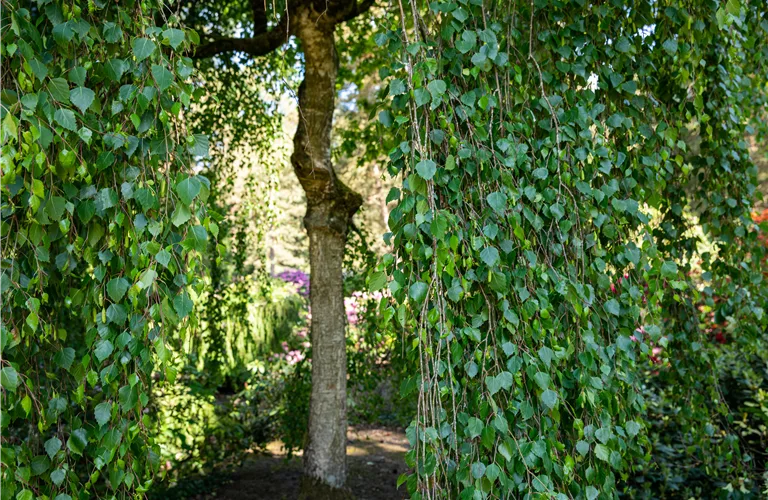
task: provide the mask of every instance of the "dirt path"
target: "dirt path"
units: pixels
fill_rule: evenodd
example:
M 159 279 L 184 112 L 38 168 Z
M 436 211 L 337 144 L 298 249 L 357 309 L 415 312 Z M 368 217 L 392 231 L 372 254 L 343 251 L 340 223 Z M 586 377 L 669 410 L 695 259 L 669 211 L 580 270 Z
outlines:
M 397 430 L 376 428 L 372 429 L 359 429 L 349 428 L 348 433 L 348 441 L 347 450 L 349 471 L 348 485 L 359 500 L 395 500 L 407 498 L 404 484 L 399 491 L 396 487 L 397 478 L 406 471 L 404 454 L 409 447 L 404 432 Z M 297 498 L 302 469 L 302 461 L 300 456 L 287 460 L 280 442 L 272 442 L 267 448 L 270 455 L 255 455 L 246 461 L 244 465 L 232 474 L 230 481 L 218 488 L 211 498 L 231 500 L 241 499 L 248 500 L 262 499 L 267 500 L 292 500 Z

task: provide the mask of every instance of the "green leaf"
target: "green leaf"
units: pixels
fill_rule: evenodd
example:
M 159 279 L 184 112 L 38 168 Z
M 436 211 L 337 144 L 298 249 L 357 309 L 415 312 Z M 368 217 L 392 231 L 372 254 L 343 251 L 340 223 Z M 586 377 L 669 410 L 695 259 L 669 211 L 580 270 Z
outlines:
M 543 390 L 548 389 L 550 384 L 551 379 L 549 374 L 542 372 L 538 372 L 533 376 L 534 380 L 539 387 Z
M 678 268 L 676 263 L 672 261 L 665 261 L 661 267 L 661 276 L 669 279 L 677 277 L 678 272 Z
M 176 191 L 181 201 L 187 205 L 191 204 L 195 197 L 197 197 L 201 190 L 201 183 L 196 176 L 190 176 L 177 183 L 176 187 Z
M 548 409 L 552 409 L 557 403 L 558 397 L 556 392 L 550 389 L 544 391 L 541 395 L 541 401 Z
M 99 404 L 95 407 L 95 418 L 99 425 L 102 426 L 109 422 L 111 418 L 112 407 L 112 403 L 108 402 L 104 402 Z
M 51 471 L 50 477 L 52 481 L 56 486 L 60 486 L 62 484 L 66 477 L 66 471 L 63 469 L 58 469 L 52 472 Z
M 481 435 L 484 426 L 483 422 L 479 419 L 475 417 L 470 417 L 466 427 L 466 431 L 468 436 L 473 439 Z
M 609 126 L 613 128 L 617 128 L 621 126 L 623 122 L 624 118 L 624 115 L 620 113 L 616 113 L 612 115 L 606 120 L 606 122 Z
M 60 367 L 66 370 L 69 370 L 74 360 L 75 356 L 75 349 L 68 347 L 58 351 L 54 357 L 54 362 Z
M 594 451 L 597 458 L 604 461 L 608 461 L 610 457 L 610 452 L 608 448 L 602 444 L 596 444 Z
M 458 50 L 463 54 L 466 54 L 470 51 L 475 47 L 477 41 L 477 37 L 474 31 L 466 30 L 462 34 L 460 39 L 456 40 L 455 45 Z
M 138 401 L 138 389 L 136 386 L 132 387 L 127 385 L 120 388 L 118 392 L 119 397 L 119 401 L 121 408 L 124 412 L 127 412 L 134 408 L 134 407 Z
M 33 477 L 34 476 L 38 476 L 43 474 L 49 469 L 50 465 L 50 460 L 48 456 L 42 455 L 38 455 L 33 458 L 30 462 Z
M 155 258 L 158 263 L 167 268 L 169 263 L 170 263 L 171 258 L 171 254 L 165 249 L 163 249 L 155 255 Z
M 735 17 L 739 17 L 741 9 L 741 4 L 739 0 L 728 0 L 726 3 L 726 9 L 728 13 Z
M 188 294 L 186 292 L 177 294 L 173 301 L 174 310 L 175 310 L 179 317 L 181 319 L 185 318 L 192 311 L 193 307 L 193 303 Z
M 55 436 L 45 442 L 44 447 L 46 452 L 51 459 L 53 459 L 57 452 L 61 449 L 62 445 L 62 441 Z
M 142 61 L 153 54 L 156 49 L 156 44 L 152 40 L 145 38 L 135 38 L 132 42 L 132 49 L 135 56 L 138 62 Z
M 539 349 L 538 354 L 539 358 L 543 361 L 545 365 L 549 368 L 553 359 L 555 355 L 553 350 L 546 346 Z
M 36 499 L 34 494 L 31 490 L 27 489 L 23 489 L 15 496 L 16 500 L 32 500 Z
M 478 479 L 482 478 L 486 471 L 486 466 L 481 462 L 474 462 L 471 466 L 471 471 L 473 478 Z
M 108 321 L 108 323 L 112 323 L 118 326 L 123 325 L 127 319 L 127 313 L 125 307 L 121 304 L 116 304 L 112 303 L 107 309 L 106 314 Z
M 507 197 L 503 192 L 496 191 L 488 195 L 486 199 L 489 205 L 497 214 L 501 215 L 505 212 L 507 203 Z
M 615 46 L 617 51 L 624 53 L 628 52 L 631 48 L 631 45 L 629 39 L 625 37 L 620 37 L 617 42 Z
M 379 122 L 385 127 L 387 128 L 391 127 L 394 122 L 394 118 L 389 110 L 383 110 L 379 112 L 378 117 Z
M 499 260 L 499 251 L 494 247 L 490 246 L 485 248 L 481 251 L 480 256 L 481 260 L 489 267 L 493 267 Z
M 610 299 L 604 303 L 604 309 L 609 313 L 615 316 L 619 316 L 620 312 L 620 304 L 614 299 Z
M 19 384 L 18 374 L 15 368 L 11 366 L 4 366 L 0 372 L 0 385 L 8 391 L 15 392 Z
M 126 70 L 128 66 L 125 60 L 114 58 L 116 59 L 111 59 L 106 63 L 104 67 L 106 75 L 113 81 L 118 82 L 122 77 Z
M 396 78 L 390 81 L 389 88 L 389 96 L 395 96 L 403 94 L 407 91 L 406 87 L 402 80 Z
M 462 8 L 463 7 L 459 7 L 454 10 L 453 10 L 452 14 L 455 19 L 460 22 L 464 22 L 465 21 L 469 18 L 469 14 L 466 9 Z
M 3 122 L 3 143 L 8 139 L 13 139 L 14 143 L 16 141 L 16 137 L 18 134 L 18 128 L 17 123 L 18 121 L 14 115 L 13 117 L 13 113 L 6 113 Z
M 595 500 L 599 495 L 599 490 L 593 486 L 588 486 L 586 489 L 586 496 L 588 500 Z
M 182 44 L 185 38 L 185 35 L 183 31 L 175 28 L 171 28 L 163 31 L 163 38 L 168 41 L 169 45 L 175 50 Z
M 379 272 L 372 273 L 369 279 L 369 291 L 374 292 L 383 289 L 387 283 L 387 273 L 383 271 L 377 271 Z
M 94 354 L 100 363 L 102 362 L 110 356 L 114 349 L 113 344 L 108 340 L 104 339 L 97 342 L 96 347 Z
M 67 201 L 63 198 L 58 196 L 52 196 L 46 204 L 46 211 L 51 218 L 55 221 L 61 220 L 64 214 L 65 209 Z M 59 154 L 60 162 L 66 169 L 69 165 L 66 165 L 67 161 L 61 161 L 61 153 Z M 74 158 L 74 152 L 70 152 L 72 153 L 72 158 Z
M 542 180 L 546 179 L 548 176 L 548 172 L 547 168 L 541 167 L 536 169 L 532 172 L 533 177 L 537 179 Z
M 511 445 L 506 442 L 501 442 L 498 446 L 498 450 L 501 455 L 508 461 L 512 460 L 513 453 L 513 449 Z
M 141 275 L 141 276 L 137 283 L 141 289 L 147 289 L 151 287 L 157 277 L 157 272 L 153 269 L 146 269 Z
M 487 386 L 491 396 L 495 395 L 498 391 L 503 389 L 508 391 L 512 387 L 513 383 L 513 377 L 511 373 L 507 371 L 503 371 L 496 376 L 487 376 L 485 380 Z
M 549 207 L 552 214 L 555 218 L 557 220 L 559 220 L 563 218 L 565 214 L 565 211 L 562 205 L 558 203 L 554 203 Z
M 174 78 L 172 73 L 163 65 L 152 65 L 151 69 L 152 75 L 157 85 L 161 92 L 165 91 L 173 82 Z
M 662 45 L 663 48 L 668 54 L 673 55 L 677 52 L 678 48 L 678 44 L 677 40 L 670 38 L 665 41 Z
M 188 250 L 196 250 L 202 254 L 206 251 L 208 240 L 207 232 L 204 227 L 200 225 L 193 226 L 188 232 L 187 237 L 181 242 L 182 247 Z
M 486 468 L 485 475 L 489 480 L 493 482 L 500 476 L 501 470 L 499 466 L 493 463 Z
M 76 455 L 82 455 L 83 451 L 86 447 L 88 442 L 87 434 L 84 429 L 80 428 L 72 432 L 67 442 L 67 446 L 70 451 L 71 452 Z
M 427 159 L 428 160 L 423 160 L 417 163 L 415 168 L 420 177 L 426 180 L 431 180 L 434 176 L 436 172 L 436 165 L 434 161 Z
M 209 153 L 209 139 L 207 135 L 201 134 L 194 134 L 192 137 L 192 144 L 188 144 L 188 151 L 192 156 L 203 157 L 207 157 Z
M 130 283 L 126 278 L 121 277 L 119 278 L 115 278 L 111 280 L 107 283 L 107 292 L 110 298 L 114 302 L 120 302 L 130 287 Z
M 27 417 L 30 413 L 32 408 L 32 401 L 28 394 L 27 393 L 21 401 L 21 405 Z
M 71 20 L 67 22 L 61 23 L 54 26 L 52 32 L 54 40 L 58 43 L 64 45 L 68 42 L 71 41 L 74 36 L 74 32 L 70 25 Z
M 579 454 L 583 456 L 585 456 L 588 454 L 590 446 L 588 445 L 590 444 L 585 441 L 582 440 L 578 441 L 576 445 L 576 449 Z
M 412 299 L 418 303 L 420 303 L 424 301 L 427 295 L 428 289 L 428 284 L 419 281 L 412 284 L 409 288 L 409 295 Z
M 28 61 L 29 65 L 32 70 L 34 74 L 38 79 L 41 83 L 48 75 L 48 70 L 46 66 L 41 62 L 35 58 Z
M 85 113 L 88 108 L 90 107 L 94 100 L 95 94 L 92 90 L 85 87 L 76 87 L 70 91 L 70 99 L 73 104 L 80 109 L 82 113 Z
M 430 102 L 431 97 L 429 91 L 424 88 L 418 88 L 414 90 L 414 99 L 418 107 L 426 104 Z M 390 123 L 391 126 L 391 120 Z
M 595 436 L 598 440 L 604 444 L 606 444 L 613 438 L 614 434 L 609 428 L 602 427 L 595 431 Z
M 55 121 L 64 128 L 71 131 L 76 131 L 77 127 L 76 119 L 74 114 L 71 110 L 67 109 L 60 108 L 55 111 L 54 116 Z
M 171 221 L 174 226 L 179 227 L 191 219 L 192 215 L 190 211 L 186 206 L 182 205 L 177 205 L 171 217 Z
M 109 43 L 115 43 L 122 39 L 123 33 L 120 27 L 116 23 L 112 22 L 105 22 L 103 29 L 103 35 L 105 40 Z
M 447 89 L 446 83 L 441 80 L 432 80 L 427 86 L 428 90 L 432 96 L 432 100 L 438 102 L 445 93 Z
M 37 327 L 40 323 L 40 319 L 37 315 L 37 313 L 29 313 L 25 322 L 26 322 L 28 327 L 33 331 L 37 331 Z
M 627 433 L 630 437 L 634 437 L 638 434 L 641 429 L 641 425 L 638 423 L 634 421 L 628 421 L 624 426 L 625 429 Z

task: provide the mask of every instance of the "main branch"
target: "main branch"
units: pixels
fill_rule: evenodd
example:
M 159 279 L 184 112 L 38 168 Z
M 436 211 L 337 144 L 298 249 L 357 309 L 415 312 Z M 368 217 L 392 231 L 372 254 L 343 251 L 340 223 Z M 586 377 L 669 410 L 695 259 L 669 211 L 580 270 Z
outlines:
M 193 57 L 200 59 L 208 58 L 223 53 L 235 51 L 246 53 L 255 57 L 266 55 L 275 50 L 288 40 L 292 33 L 291 32 L 289 21 L 290 15 L 284 15 L 278 24 L 270 30 L 249 38 L 223 38 L 215 40 L 199 47 L 196 51 Z

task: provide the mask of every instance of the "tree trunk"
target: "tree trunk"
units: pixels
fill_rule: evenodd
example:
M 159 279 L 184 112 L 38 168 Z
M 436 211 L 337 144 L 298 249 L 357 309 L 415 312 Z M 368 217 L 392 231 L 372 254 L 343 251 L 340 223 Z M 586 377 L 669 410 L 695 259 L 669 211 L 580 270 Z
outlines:
M 308 433 L 301 498 L 311 499 L 344 498 L 350 495 L 344 488 L 346 480 L 346 391 L 345 312 L 343 294 L 342 264 L 347 233 L 353 217 L 363 200 L 336 177 L 331 161 L 331 134 L 335 100 L 335 90 L 338 62 L 334 38 L 334 25 L 309 7 L 298 8 L 293 22 L 305 56 L 305 75 L 299 90 L 299 122 L 294 139 L 294 151 L 291 159 L 294 170 L 306 194 L 307 208 L 304 223 L 310 242 L 310 287 L 312 362 L 312 385 Z

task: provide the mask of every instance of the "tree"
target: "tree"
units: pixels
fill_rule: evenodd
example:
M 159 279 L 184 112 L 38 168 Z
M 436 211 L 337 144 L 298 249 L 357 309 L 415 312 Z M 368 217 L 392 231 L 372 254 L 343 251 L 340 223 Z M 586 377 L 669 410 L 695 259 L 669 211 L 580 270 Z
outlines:
M 148 430 L 152 416 L 147 413 L 152 385 L 177 374 L 167 363 L 176 340 L 195 319 L 192 297 L 202 289 L 197 264 L 216 228 L 206 213 L 207 180 L 190 172 L 192 164 L 207 154 L 207 137 L 188 134 L 183 113 L 194 96 L 192 60 L 184 56 L 191 41 L 176 19 L 159 16 L 156 2 L 130 1 L 117 3 L 97 1 L 2 2 L 2 247 L 0 348 L 2 352 L 2 493 L 4 498 L 77 498 L 111 496 L 126 497 L 146 492 L 159 472 L 159 450 Z
M 419 411 L 408 432 L 412 447 L 407 459 L 415 472 L 408 480 L 410 490 L 423 498 L 614 497 L 633 471 L 643 471 L 645 452 L 653 446 L 647 439 L 644 367 L 653 366 L 679 397 L 667 399 L 687 452 L 735 489 L 751 458 L 739 455 L 734 436 L 718 415 L 725 410 L 717 388 L 716 344 L 698 321 L 697 306 L 704 303 L 738 330 L 745 354 L 764 342 L 766 288 L 756 226 L 748 216 L 755 194 L 755 173 L 744 143 L 749 97 L 765 93 L 763 68 L 749 61 L 763 50 L 766 30 L 764 2 L 659 2 L 507 1 L 436 1 L 426 4 L 413 0 L 400 2 L 401 24 L 376 38 L 392 55 L 389 108 L 379 118 L 395 135 L 390 165 L 406 178 L 391 220 L 395 251 L 384 259 L 401 324 L 412 334 L 412 360 L 421 370 L 404 389 L 418 391 Z M 690 127 L 702 138 L 695 148 L 684 140 Z M 666 351 L 672 362 L 657 367 L 653 354 Z M 695 216 L 702 224 L 702 237 L 690 231 Z M 702 241 L 713 246 L 712 253 L 698 250 Z
M 307 197 L 307 208 L 304 221 L 310 244 L 310 284 L 312 361 L 312 387 L 307 445 L 305 451 L 305 476 L 303 495 L 311 497 L 342 489 L 346 481 L 346 364 L 342 264 L 347 235 L 354 215 L 362 204 L 362 198 L 350 189 L 336 176 L 331 159 L 331 134 L 335 104 L 338 58 L 334 35 L 337 26 L 369 10 L 374 1 L 316 1 L 288 2 L 284 11 L 270 13 L 276 19 L 273 27 L 268 26 L 269 14 L 261 1 L 250 2 L 254 36 L 247 38 L 223 37 L 204 42 L 195 54 L 195 58 L 208 58 L 231 52 L 237 52 L 253 57 L 265 56 L 275 51 L 294 37 L 299 40 L 304 59 L 304 76 L 298 92 L 299 122 L 294 138 L 294 150 L 290 161 Z

